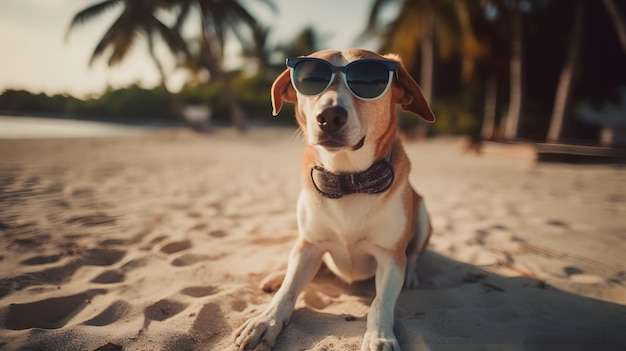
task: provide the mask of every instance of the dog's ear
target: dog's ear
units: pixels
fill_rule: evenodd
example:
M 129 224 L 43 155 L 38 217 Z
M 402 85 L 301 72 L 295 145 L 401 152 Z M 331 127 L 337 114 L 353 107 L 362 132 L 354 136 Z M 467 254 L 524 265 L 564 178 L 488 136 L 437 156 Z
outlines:
M 271 98 L 273 111 L 272 112 L 273 116 L 277 116 L 281 109 L 284 102 L 296 102 L 297 95 L 294 89 L 291 84 L 290 71 L 289 69 L 286 69 L 277 77 L 273 83 L 271 90 Z
M 435 117 L 419 86 L 418 85 L 408 72 L 397 55 L 387 55 L 386 58 L 399 62 L 399 68 L 396 77 L 399 85 L 402 91 L 397 98 L 397 102 L 401 105 L 404 111 L 412 112 L 423 119 L 428 122 L 435 122 Z

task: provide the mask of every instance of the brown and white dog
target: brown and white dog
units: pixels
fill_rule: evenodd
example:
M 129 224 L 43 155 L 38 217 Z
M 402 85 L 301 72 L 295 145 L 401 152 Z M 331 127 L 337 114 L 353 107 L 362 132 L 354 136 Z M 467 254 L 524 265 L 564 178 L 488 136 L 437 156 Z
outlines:
M 335 66 L 343 67 L 354 61 L 371 59 L 395 62 L 397 66 L 391 83 L 382 95 L 373 99 L 358 99 L 341 78 L 344 72 L 333 75 L 327 88 L 317 95 L 305 95 L 294 88 L 290 69 L 285 70 L 274 82 L 271 93 L 274 115 L 278 114 L 284 102 L 293 102 L 296 106 L 296 119 L 307 143 L 301 163 L 303 189 L 300 194 L 297 207 L 299 236 L 290 253 L 287 269 L 279 289 L 264 312 L 244 323 L 236 332 L 234 343 L 242 349 L 252 349 L 262 342 L 273 348 L 278 335 L 290 318 L 298 295 L 307 283 L 311 281 L 323 262 L 338 276 L 348 282 L 358 281 L 375 276 L 376 295 L 371 305 L 361 350 L 401 350 L 393 331 L 395 304 L 402 287 L 415 288 L 418 284 L 416 266 L 419 255 L 427 245 L 431 231 L 430 220 L 423 200 L 409 184 L 410 164 L 399 138 L 396 105 L 400 104 L 405 111 L 409 111 L 430 122 L 436 120 L 416 82 L 408 73 L 396 55 L 382 56 L 366 50 L 351 49 L 346 51 L 321 51 L 308 56 L 324 60 Z

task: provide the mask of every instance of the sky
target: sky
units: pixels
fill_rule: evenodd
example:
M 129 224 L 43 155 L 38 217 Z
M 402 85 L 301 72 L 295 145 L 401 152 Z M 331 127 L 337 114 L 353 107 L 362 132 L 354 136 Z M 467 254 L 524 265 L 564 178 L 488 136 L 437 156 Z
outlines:
M 153 87 L 158 85 L 157 71 L 148 55 L 145 40 L 139 40 L 124 61 L 118 66 L 108 68 L 105 55 L 89 66 L 89 60 L 95 47 L 120 10 L 116 9 L 77 28 L 66 37 L 67 29 L 74 15 L 82 9 L 99 2 L 99 0 L 0 0 L 0 47 L 3 53 L 0 57 L 0 92 L 9 89 L 25 89 L 36 93 L 43 92 L 49 94 L 70 94 L 82 98 L 102 93 L 107 87 L 120 88 L 136 82 L 145 87 Z M 258 5 L 264 1 L 242 0 L 260 21 L 271 27 L 270 42 L 274 44 L 288 41 L 308 25 L 314 26 L 324 41 L 325 48 L 344 49 L 355 46 L 355 38 L 363 31 L 372 0 L 274 0 L 279 13 L 274 14 L 266 7 Z M 157 54 L 165 62 L 171 90 L 177 91 L 184 83 L 189 73 L 174 67 L 174 61 L 162 45 L 157 48 Z M 231 46 L 229 51 L 236 52 L 236 46 Z

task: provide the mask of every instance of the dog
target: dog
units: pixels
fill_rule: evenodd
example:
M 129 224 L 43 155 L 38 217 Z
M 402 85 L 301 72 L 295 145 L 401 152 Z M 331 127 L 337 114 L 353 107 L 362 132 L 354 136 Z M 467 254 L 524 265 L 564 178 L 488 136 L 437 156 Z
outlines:
M 313 278 L 323 262 L 337 276 L 349 283 L 374 277 L 376 294 L 371 304 L 361 350 L 401 350 L 393 331 L 395 304 L 402 287 L 415 288 L 418 284 L 416 266 L 419 255 L 427 246 L 432 229 L 424 201 L 409 183 L 410 164 L 399 138 L 396 104 L 431 123 L 435 118 L 418 85 L 405 69 L 398 56 L 391 54 L 383 56 L 363 49 L 352 49 L 344 51 L 320 51 L 307 56 L 287 60 L 288 68 L 277 77 L 271 88 L 273 115 L 277 115 L 285 102 L 295 103 L 296 119 L 306 142 L 301 164 L 301 178 L 302 188 L 297 205 L 298 238 L 289 255 L 288 267 L 281 284 L 265 311 L 244 323 L 235 333 L 235 343 L 241 350 L 254 348 L 262 342 L 272 348 L 279 334 L 291 316 L 298 294 Z

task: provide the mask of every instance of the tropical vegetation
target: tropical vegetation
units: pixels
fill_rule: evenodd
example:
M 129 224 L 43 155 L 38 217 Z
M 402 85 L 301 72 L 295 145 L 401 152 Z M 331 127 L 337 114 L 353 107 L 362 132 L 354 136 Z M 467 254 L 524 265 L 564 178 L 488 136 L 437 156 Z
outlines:
M 589 122 L 581 113 L 581 106 L 598 110 L 619 100 L 626 85 L 626 5 L 614 0 L 372 0 L 369 17 L 363 19 L 363 35 L 355 40 L 355 47 L 364 40 L 376 40 L 382 52 L 392 51 L 401 54 L 408 69 L 420 83 L 439 120 L 428 132 L 480 135 L 484 139 L 526 139 L 555 142 L 572 139 L 597 140 L 602 121 Z M 229 123 L 243 130 L 250 123 L 263 124 L 290 119 L 269 119 L 269 88 L 273 79 L 283 67 L 269 58 L 300 55 L 324 48 L 324 42 L 314 27 L 306 28 L 287 42 L 271 47 L 267 40 L 272 27 L 265 27 L 244 5 L 250 3 L 235 0 L 102 0 L 76 14 L 69 26 L 68 34 L 115 7 L 122 8 L 121 13 L 97 44 L 91 60 L 96 60 L 108 54 L 108 64 L 113 65 L 122 62 L 135 40 L 145 38 L 154 64 L 161 76 L 161 85 L 151 90 L 133 86 L 118 91 L 108 90 L 99 97 L 81 100 L 67 96 L 52 96 L 9 90 L 0 95 L 0 111 L 89 115 L 104 118 L 157 118 L 173 121 L 184 116 L 182 106 L 190 104 L 208 104 L 217 123 Z M 195 77 L 208 76 L 210 80 L 192 79 L 177 93 L 169 92 L 166 73 L 152 49 L 157 41 L 164 42 L 181 67 L 186 67 Z M 256 73 L 224 70 L 223 59 L 227 38 L 237 38 L 244 58 L 255 61 Z M 416 119 L 403 115 L 401 126 L 406 129 L 422 127 Z M 182 37 L 182 27 L 195 23 L 198 27 L 193 37 Z M 278 10 L 271 0 L 256 0 L 272 11 Z M 161 19 L 164 13 L 169 13 L 170 22 Z

